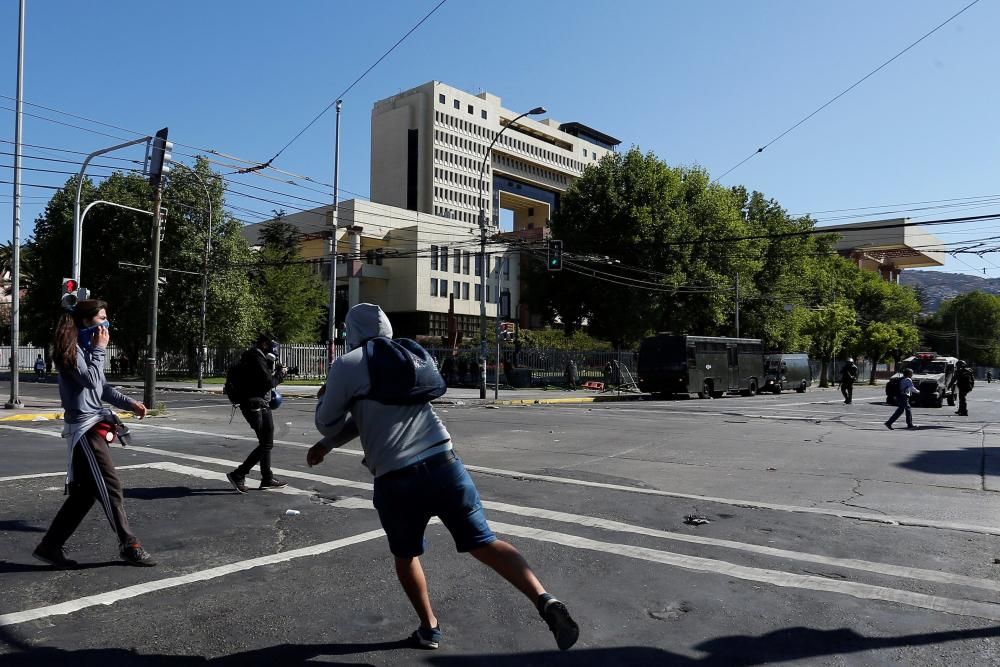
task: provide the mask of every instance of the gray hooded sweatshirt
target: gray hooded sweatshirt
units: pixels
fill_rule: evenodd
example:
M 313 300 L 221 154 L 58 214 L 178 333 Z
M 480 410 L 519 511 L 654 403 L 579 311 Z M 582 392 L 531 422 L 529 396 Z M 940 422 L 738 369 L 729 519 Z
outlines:
M 430 456 L 453 449 L 450 435 L 429 403 L 414 405 L 385 405 L 370 399 L 359 398 L 370 391 L 370 379 L 362 345 L 374 337 L 392 337 L 392 329 L 386 314 L 377 305 L 362 303 L 351 308 L 346 317 L 348 343 L 351 351 L 337 359 L 331 366 L 328 374 L 325 393 L 319 400 L 315 415 L 316 427 L 324 437 L 318 444 L 328 451 L 347 443 L 359 435 L 365 456 L 363 462 L 375 477 L 413 464 Z

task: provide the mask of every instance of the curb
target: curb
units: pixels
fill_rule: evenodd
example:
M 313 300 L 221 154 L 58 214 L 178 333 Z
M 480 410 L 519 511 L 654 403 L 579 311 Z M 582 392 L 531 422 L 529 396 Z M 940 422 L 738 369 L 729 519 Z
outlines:
M 612 396 L 599 396 L 564 398 L 513 399 L 511 400 L 499 400 L 489 404 L 494 405 L 511 405 L 515 406 L 522 405 L 570 404 L 585 404 L 611 402 L 626 402 L 642 400 L 649 395 L 643 394 L 628 394 L 630 395 Z
M 42 421 L 59 420 L 63 419 L 63 411 L 56 412 L 24 413 L 0 417 L 0 422 Z

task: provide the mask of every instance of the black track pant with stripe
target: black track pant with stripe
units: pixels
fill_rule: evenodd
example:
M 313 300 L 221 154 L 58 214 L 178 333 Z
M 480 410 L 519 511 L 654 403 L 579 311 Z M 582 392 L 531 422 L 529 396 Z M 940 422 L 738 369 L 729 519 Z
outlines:
M 108 443 L 90 430 L 74 449 L 73 460 L 73 481 L 69 486 L 69 494 L 42 541 L 49 546 L 62 547 L 77 528 L 96 501 L 100 503 L 121 544 L 127 545 L 138 541 L 130 529 L 123 502 L 123 486 L 112 460 Z

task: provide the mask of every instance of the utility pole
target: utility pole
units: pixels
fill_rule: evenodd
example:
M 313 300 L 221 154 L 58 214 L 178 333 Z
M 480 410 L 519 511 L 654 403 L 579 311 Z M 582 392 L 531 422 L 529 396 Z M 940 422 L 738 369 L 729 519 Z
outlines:
M 959 358 L 960 354 L 959 349 L 959 334 L 957 322 L 957 311 L 954 315 L 954 326 L 955 348 L 955 357 Z
M 21 408 L 22 404 L 19 398 L 19 364 L 18 353 L 19 337 L 20 239 L 21 158 L 23 92 L 24 27 L 25 23 L 25 0 L 19 0 L 19 15 L 16 96 L 13 206 L 12 260 L 11 273 L 12 279 L 11 312 L 10 398 L 4 407 L 8 409 Z
M 736 337 L 740 338 L 740 304 L 739 281 L 739 275 L 738 271 L 735 275 L 735 321 Z
M 163 127 L 154 137 L 150 165 L 150 184 L 155 188 L 154 219 L 152 234 L 150 273 L 150 295 L 147 340 L 147 357 L 145 363 L 144 404 L 152 410 L 155 406 L 155 396 L 157 349 L 157 339 L 160 245 L 164 222 L 162 218 L 162 178 L 164 173 L 169 172 L 169 167 L 171 143 L 167 141 L 168 129 Z
M 327 330 L 328 352 L 328 364 L 334 361 L 336 349 L 336 301 L 337 279 L 337 234 L 339 226 L 339 141 L 342 100 L 336 100 L 335 153 L 333 185 L 333 201 L 332 222 L 328 247 L 328 252 L 330 271 L 328 303 L 328 323 Z

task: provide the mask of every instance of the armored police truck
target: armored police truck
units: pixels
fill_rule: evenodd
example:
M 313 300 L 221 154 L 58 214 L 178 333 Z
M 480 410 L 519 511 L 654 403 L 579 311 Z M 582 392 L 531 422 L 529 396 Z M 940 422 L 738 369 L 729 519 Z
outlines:
M 757 339 L 658 334 L 643 340 L 640 345 L 638 359 L 638 383 L 641 391 L 663 395 L 696 393 L 701 398 L 716 398 L 728 393 L 756 394 L 764 377 L 762 341 Z
M 764 364 L 765 378 L 760 388 L 761 392 L 767 391 L 779 394 L 784 389 L 793 389 L 801 394 L 814 382 L 808 353 L 771 353 L 764 356 Z

